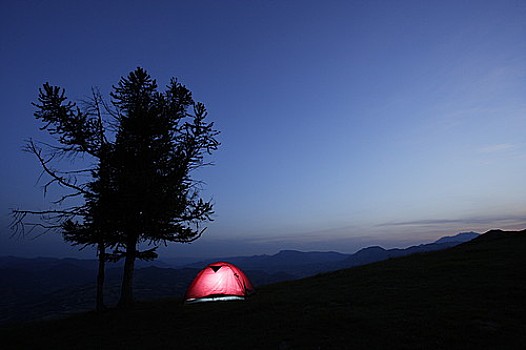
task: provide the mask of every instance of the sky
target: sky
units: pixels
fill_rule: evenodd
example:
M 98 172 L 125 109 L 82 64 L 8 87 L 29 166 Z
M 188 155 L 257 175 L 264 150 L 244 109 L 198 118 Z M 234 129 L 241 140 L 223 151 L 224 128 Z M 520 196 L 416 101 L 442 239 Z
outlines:
M 54 193 L 43 196 L 37 160 L 20 150 L 27 139 L 49 140 L 33 115 L 39 87 L 46 82 L 62 86 L 71 100 L 84 99 L 97 86 L 107 97 L 120 78 L 141 65 L 163 86 L 177 76 L 209 110 L 209 117 L 221 132 L 221 146 L 211 159 L 216 164 L 194 174 L 206 183 L 202 196 L 215 202 L 215 215 L 203 237 L 191 244 L 171 244 L 160 249 L 161 258 L 177 256 L 215 256 L 273 254 L 282 249 L 329 250 L 351 253 L 365 246 L 401 247 L 428 242 L 463 231 L 484 232 L 492 228 L 521 229 L 526 225 L 526 0 L 367 1 L 245 0 L 147 1 L 37 1 L 22 0 L 0 2 L 0 175 L 0 255 L 94 257 L 93 249 L 81 251 L 64 243 L 59 233 L 20 239 L 9 238 L 10 208 L 48 209 Z

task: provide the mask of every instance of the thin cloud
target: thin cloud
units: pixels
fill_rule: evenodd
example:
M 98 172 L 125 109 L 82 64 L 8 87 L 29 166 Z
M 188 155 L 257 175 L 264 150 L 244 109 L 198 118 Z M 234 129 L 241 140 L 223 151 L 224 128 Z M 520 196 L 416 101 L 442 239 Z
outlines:
M 499 144 L 495 144 L 486 146 L 478 149 L 479 152 L 488 154 L 493 153 L 497 153 L 501 152 L 515 149 L 516 147 L 515 145 L 508 143 L 501 143 Z
M 487 217 L 475 217 L 452 219 L 429 219 L 395 222 L 389 222 L 376 225 L 378 227 L 389 227 L 412 226 L 436 226 L 452 224 L 469 225 L 477 224 L 480 225 L 491 225 L 504 224 L 517 223 L 517 224 L 526 222 L 526 215 L 507 215 L 509 216 Z

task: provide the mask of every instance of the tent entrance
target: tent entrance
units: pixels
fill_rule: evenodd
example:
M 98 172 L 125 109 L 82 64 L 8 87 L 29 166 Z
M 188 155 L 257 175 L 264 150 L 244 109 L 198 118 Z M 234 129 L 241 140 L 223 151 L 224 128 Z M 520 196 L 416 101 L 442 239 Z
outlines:
M 190 304 L 206 302 L 217 301 L 226 301 L 241 300 L 245 300 L 245 297 L 237 296 L 228 296 L 224 295 L 226 296 L 214 296 L 199 298 L 189 299 L 185 301 L 185 303 Z

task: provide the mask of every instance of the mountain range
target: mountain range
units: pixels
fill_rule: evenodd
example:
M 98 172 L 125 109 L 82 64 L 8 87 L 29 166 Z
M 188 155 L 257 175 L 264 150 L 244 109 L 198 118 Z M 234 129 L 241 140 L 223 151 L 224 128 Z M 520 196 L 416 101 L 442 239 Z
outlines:
M 315 251 L 307 252 L 303 252 L 295 250 L 283 250 L 274 255 L 259 255 L 247 257 L 229 257 L 225 258 L 204 260 L 186 265 L 188 267 L 201 268 L 212 262 L 219 260 L 224 260 L 234 264 L 246 271 L 256 270 L 268 273 L 285 273 L 289 275 L 293 278 L 302 278 L 324 272 L 357 266 L 388 259 L 418 253 L 422 253 L 449 248 L 471 240 L 481 235 L 475 232 L 463 232 L 452 236 L 445 236 L 434 242 L 429 244 L 423 244 L 406 248 L 401 248 L 385 249 L 379 246 L 375 246 L 364 248 L 353 254 L 344 254 L 332 251 L 326 252 L 319 252 Z
M 206 260 L 191 263 L 184 266 L 173 266 L 167 258 L 166 262 L 161 259 L 152 263 L 138 262 L 135 277 L 134 291 L 138 300 L 150 300 L 166 297 L 182 297 L 187 287 L 200 269 L 212 262 L 220 260 L 229 261 L 242 269 L 256 287 L 277 282 L 302 278 L 322 273 L 371 263 L 407 255 L 446 249 L 471 240 L 480 235 L 474 232 L 464 232 L 453 236 L 443 237 L 433 243 L 420 245 L 402 249 L 386 249 L 376 246 L 362 249 L 353 254 L 344 254 L 336 252 L 304 252 L 293 250 L 283 250 L 273 255 L 260 255 L 244 257 L 230 257 Z M 95 292 L 95 281 L 97 270 L 97 261 L 93 259 L 88 260 L 68 258 L 36 258 L 0 257 L 0 324 L 38 319 L 52 318 L 66 314 L 93 309 Z M 115 304 L 118 299 L 122 269 L 120 264 L 110 264 L 106 272 L 105 299 L 108 305 Z
M 138 303 L 130 310 L 111 308 L 104 313 L 86 312 L 57 320 L 5 325 L 0 327 L 0 348 L 5 349 L 124 349 L 137 348 L 160 349 L 368 349 L 526 349 L 526 305 L 524 301 L 526 289 L 526 230 L 510 231 L 492 230 L 467 242 L 449 249 L 405 256 L 371 264 L 320 274 L 307 278 L 257 287 L 257 294 L 242 302 L 222 302 L 185 305 L 176 297 Z

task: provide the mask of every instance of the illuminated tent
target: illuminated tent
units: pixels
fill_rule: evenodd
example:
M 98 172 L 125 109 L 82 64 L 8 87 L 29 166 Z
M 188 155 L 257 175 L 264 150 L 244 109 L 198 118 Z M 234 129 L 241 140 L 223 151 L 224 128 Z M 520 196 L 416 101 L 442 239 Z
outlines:
M 251 283 L 243 272 L 235 266 L 226 262 L 216 262 L 209 265 L 199 272 L 189 287 L 184 298 L 186 303 L 204 302 L 208 301 L 225 300 L 243 300 L 247 296 L 255 292 Z

